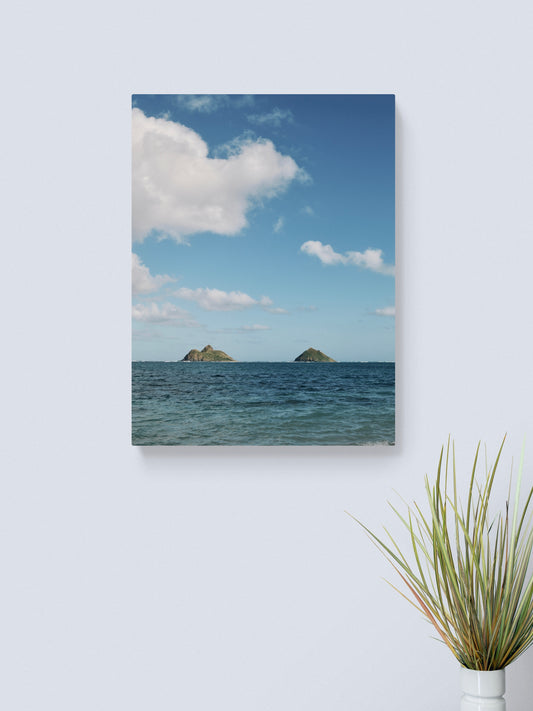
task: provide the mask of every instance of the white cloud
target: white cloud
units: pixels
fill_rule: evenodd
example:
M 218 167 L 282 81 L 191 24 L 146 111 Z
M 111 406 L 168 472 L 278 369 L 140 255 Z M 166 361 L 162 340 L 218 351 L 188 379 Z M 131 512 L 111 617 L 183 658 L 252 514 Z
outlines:
M 284 217 L 279 217 L 277 221 L 273 224 L 273 229 L 275 233 L 279 233 L 283 228 L 285 222 Z
M 183 287 L 174 292 L 174 295 L 182 299 L 195 302 L 202 308 L 209 311 L 227 311 L 242 310 L 256 306 L 269 306 L 273 302 L 267 297 L 262 297 L 258 301 L 245 293 L 237 291 L 226 292 L 218 289 L 202 288 L 192 289 Z
M 351 265 L 355 265 L 379 273 L 386 275 L 394 275 L 395 271 L 394 265 L 389 265 L 383 262 L 382 249 L 368 249 L 363 252 L 353 251 L 349 251 L 345 254 L 341 254 L 334 251 L 331 245 L 325 245 L 319 241 L 306 241 L 300 248 L 303 252 L 309 255 L 318 257 L 323 264 L 330 265 L 338 264 Z
M 364 252 L 350 251 L 346 253 L 347 257 L 347 263 L 352 264 L 386 275 L 394 275 L 395 271 L 394 265 L 385 264 L 382 257 L 382 249 L 368 249 Z
M 178 106 L 192 112 L 211 113 L 221 108 L 232 105 L 238 108 L 240 108 L 254 105 L 254 97 L 251 95 L 227 95 L 223 94 L 199 95 L 189 94 L 187 95 L 181 95 L 177 96 L 177 100 Z
M 314 216 L 315 213 L 313 208 L 310 206 L 304 206 L 301 211 L 304 214 L 310 216 Z
M 257 324 L 253 324 L 253 325 L 244 326 L 242 327 L 242 331 L 257 331 L 272 330 L 269 326 Z
M 230 98 L 226 95 L 197 95 L 191 94 L 189 95 L 179 95 L 177 98 L 177 102 L 180 107 L 193 112 L 210 113 L 228 104 Z
M 288 109 L 282 109 L 275 107 L 272 111 L 262 114 L 254 114 L 246 116 L 251 123 L 262 125 L 269 125 L 275 127 L 280 127 L 283 121 L 286 121 L 291 124 L 294 120 L 292 112 Z
M 330 245 L 325 245 L 318 241 L 308 241 L 301 245 L 301 251 L 309 255 L 318 257 L 323 264 L 332 265 L 332 264 L 345 263 L 345 258 L 340 254 L 336 253 Z
M 382 316 L 390 317 L 394 317 L 395 315 L 395 306 L 391 306 L 380 309 L 376 309 L 375 314 Z
M 139 108 L 132 110 L 132 152 L 133 240 L 141 241 L 153 230 L 182 243 L 188 235 L 206 231 L 226 235 L 238 234 L 247 224 L 247 212 L 261 200 L 272 198 L 286 190 L 293 180 L 305 181 L 310 179 L 291 157 L 279 153 L 271 141 L 264 139 L 244 139 L 234 153 L 224 158 L 210 158 L 208 144 L 190 128 L 164 118 L 147 117 Z
M 132 310 L 132 315 L 135 320 L 150 323 L 171 323 L 182 326 L 198 326 L 197 322 L 190 320 L 188 312 L 170 303 L 165 303 L 160 306 L 153 302 L 149 304 L 138 303 L 133 305 Z
M 289 311 L 283 308 L 277 307 L 273 307 L 271 308 L 265 308 L 265 310 L 269 313 L 278 315 L 279 314 L 287 314 L 290 312 Z
M 147 266 L 145 266 L 137 254 L 132 253 L 132 290 L 133 294 L 148 294 L 156 291 L 166 283 L 176 281 L 168 275 L 158 275 L 152 276 Z

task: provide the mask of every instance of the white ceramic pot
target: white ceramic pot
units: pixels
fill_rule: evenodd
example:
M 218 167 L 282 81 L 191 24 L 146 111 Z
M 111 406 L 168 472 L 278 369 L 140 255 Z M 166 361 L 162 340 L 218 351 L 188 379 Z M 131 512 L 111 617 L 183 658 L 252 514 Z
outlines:
M 505 692 L 505 669 L 493 671 L 480 671 L 468 669 L 461 667 L 461 689 L 463 693 L 461 700 L 461 711 L 505 711 L 506 705 L 503 696 Z

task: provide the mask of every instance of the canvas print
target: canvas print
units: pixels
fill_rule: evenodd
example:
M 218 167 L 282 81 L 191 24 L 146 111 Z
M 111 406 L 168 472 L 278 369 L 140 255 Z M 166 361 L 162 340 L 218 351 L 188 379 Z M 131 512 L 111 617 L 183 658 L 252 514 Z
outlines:
M 182 95 L 133 95 L 132 100 L 132 441 L 133 445 L 216 446 L 255 445 L 268 446 L 354 446 L 395 444 L 395 104 L 394 95 Z

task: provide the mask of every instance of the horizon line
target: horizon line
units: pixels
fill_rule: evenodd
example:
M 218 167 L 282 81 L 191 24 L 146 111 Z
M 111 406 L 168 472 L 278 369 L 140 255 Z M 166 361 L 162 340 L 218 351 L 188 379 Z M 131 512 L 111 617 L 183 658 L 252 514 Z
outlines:
M 151 359 L 132 359 L 131 363 L 138 362 L 176 363 L 182 362 L 215 363 L 286 363 L 329 362 L 327 361 L 307 361 L 285 360 L 232 360 L 224 361 L 226 360 L 216 361 L 184 361 L 183 359 L 173 360 Z M 335 363 L 395 363 L 395 360 L 340 360 L 338 361 L 331 361 Z

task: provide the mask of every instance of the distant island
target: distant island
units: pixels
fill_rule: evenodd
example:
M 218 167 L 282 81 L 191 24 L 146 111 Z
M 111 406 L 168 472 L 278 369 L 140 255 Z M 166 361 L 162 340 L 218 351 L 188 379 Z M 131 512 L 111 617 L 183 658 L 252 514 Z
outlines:
M 236 360 L 223 351 L 214 349 L 211 345 L 206 345 L 201 351 L 197 349 L 192 349 L 182 358 L 182 362 L 237 362 Z M 295 358 L 294 362 L 328 362 L 335 363 L 336 361 L 319 350 L 313 348 L 309 348 Z
M 220 350 L 216 350 L 210 345 L 206 345 L 201 351 L 194 349 L 190 350 L 182 360 L 186 362 L 200 361 L 205 362 L 217 362 L 224 361 L 235 362 L 235 359 L 232 358 L 224 352 Z
M 294 362 L 336 362 L 335 360 L 329 357 L 319 350 L 313 348 L 309 348 L 306 350 L 296 358 Z

